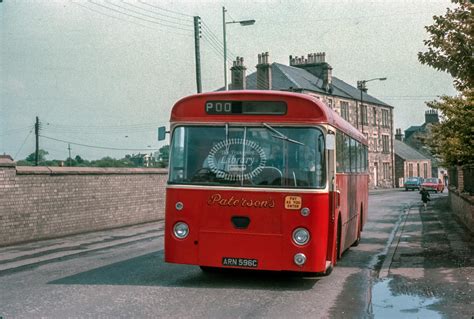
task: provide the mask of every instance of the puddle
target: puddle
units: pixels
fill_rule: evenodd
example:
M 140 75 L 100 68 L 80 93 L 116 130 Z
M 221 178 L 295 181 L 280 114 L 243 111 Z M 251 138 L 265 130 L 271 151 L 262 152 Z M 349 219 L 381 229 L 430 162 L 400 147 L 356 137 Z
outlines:
M 389 284 L 392 279 L 388 279 L 379 282 L 373 285 L 372 290 L 371 311 L 372 309 L 373 318 L 377 319 L 381 318 L 386 319 L 394 318 L 417 319 L 427 318 L 432 319 L 442 318 L 442 316 L 436 311 L 427 308 L 440 300 L 436 298 L 429 298 L 412 295 L 401 294 L 397 295 L 393 294 L 389 286 Z

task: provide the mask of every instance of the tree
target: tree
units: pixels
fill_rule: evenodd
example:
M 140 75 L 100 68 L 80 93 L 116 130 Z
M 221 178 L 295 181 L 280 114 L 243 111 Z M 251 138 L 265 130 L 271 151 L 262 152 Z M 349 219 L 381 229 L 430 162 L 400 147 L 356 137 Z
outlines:
M 474 103 L 473 99 L 474 91 L 474 61 L 472 53 L 474 30 L 473 15 L 474 17 L 474 6 L 470 1 L 462 0 L 451 0 L 459 6 L 452 9 L 448 8 L 445 16 L 433 16 L 435 24 L 425 27 L 429 35 L 429 39 L 423 42 L 428 48 L 428 52 L 418 52 L 419 61 L 436 69 L 448 72 L 453 78 L 454 85 L 460 91 L 459 95 L 453 97 L 443 96 L 440 100 L 428 102 L 426 105 L 441 112 L 441 123 L 432 127 L 432 135 L 429 143 L 433 152 L 440 157 L 444 164 L 448 166 L 470 164 L 474 163 L 474 149 L 472 143 L 474 139 Z
M 474 26 L 473 15 L 474 17 L 474 6 L 470 1 L 464 0 L 451 0 L 455 4 L 459 5 L 453 9 L 448 8 L 445 16 L 434 16 L 434 24 L 425 27 L 429 35 L 429 40 L 424 40 L 424 44 L 428 47 L 428 51 L 418 53 L 418 58 L 420 62 L 439 70 L 448 72 L 454 79 L 454 83 L 459 92 L 473 87 L 474 77 L 474 59 L 472 55 L 473 46 Z
M 168 167 L 169 161 L 169 149 L 170 149 L 169 145 L 165 145 L 161 147 L 158 152 L 159 152 L 159 162 L 161 167 Z
M 82 159 L 82 157 L 78 155 L 75 156 L 75 161 L 78 163 L 76 164 L 80 164 L 84 163 L 84 159 Z
M 441 123 L 432 127 L 432 135 L 429 141 L 429 145 L 434 153 L 440 156 L 445 165 L 451 166 L 469 164 L 474 164 L 474 97 L 473 90 L 469 90 L 458 96 L 453 97 L 443 96 L 440 101 L 427 102 L 429 107 L 439 110 L 442 115 L 442 119 Z
M 50 154 L 46 151 L 42 149 L 39 149 L 38 152 L 38 162 L 40 163 L 45 161 L 46 159 L 46 155 Z M 33 163 L 35 162 L 36 155 L 35 152 L 34 152 L 27 156 L 25 160 L 28 162 Z

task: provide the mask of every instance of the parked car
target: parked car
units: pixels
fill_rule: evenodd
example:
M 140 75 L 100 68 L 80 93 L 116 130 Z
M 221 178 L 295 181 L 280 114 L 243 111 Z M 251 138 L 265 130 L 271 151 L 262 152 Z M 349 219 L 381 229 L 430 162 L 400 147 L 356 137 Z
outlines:
M 411 190 L 420 190 L 423 182 L 423 179 L 420 177 L 408 177 L 404 183 L 404 187 L 406 191 Z
M 444 191 L 444 185 L 441 179 L 435 178 L 428 178 L 424 180 L 421 186 L 425 189 L 429 191 L 434 191 L 435 193 Z

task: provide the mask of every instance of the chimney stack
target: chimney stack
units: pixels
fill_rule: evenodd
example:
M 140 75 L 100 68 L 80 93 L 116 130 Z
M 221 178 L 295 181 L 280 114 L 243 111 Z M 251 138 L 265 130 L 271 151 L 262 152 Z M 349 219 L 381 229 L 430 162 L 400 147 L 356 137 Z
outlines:
M 427 110 L 425 113 L 425 124 L 434 123 L 439 123 L 439 119 L 438 112 L 435 110 Z
M 246 68 L 244 65 L 244 61 L 243 57 L 237 57 L 235 61 L 233 61 L 233 65 L 231 68 L 231 82 L 230 89 L 233 90 L 245 90 L 246 88 Z
M 318 53 L 312 53 L 308 54 L 306 58 L 304 56 L 298 57 L 289 56 L 290 66 L 292 66 L 304 69 L 318 78 L 322 79 L 322 87 L 325 91 L 330 92 L 332 91 L 332 68 L 325 60 L 325 52 L 320 52 Z
M 258 90 L 271 90 L 272 88 L 272 80 L 271 65 L 269 62 L 269 53 L 267 52 L 263 52 L 265 53 L 258 54 L 258 64 L 256 65 L 257 71 L 257 84 L 256 86 Z
M 397 128 L 396 130 L 395 139 L 401 141 L 403 141 L 403 135 L 401 131 L 401 128 Z

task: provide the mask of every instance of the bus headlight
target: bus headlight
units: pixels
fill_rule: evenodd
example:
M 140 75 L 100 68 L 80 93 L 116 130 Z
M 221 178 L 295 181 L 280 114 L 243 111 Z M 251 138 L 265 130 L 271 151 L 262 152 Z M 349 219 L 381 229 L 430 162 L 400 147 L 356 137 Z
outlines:
M 304 228 L 298 228 L 293 231 L 293 235 L 292 235 L 294 243 L 301 246 L 302 245 L 304 245 L 309 242 L 310 238 L 310 234 L 308 230 Z
M 189 227 L 186 223 L 182 222 L 179 222 L 174 225 L 173 230 L 175 236 L 180 239 L 183 239 L 187 237 L 189 233 Z

